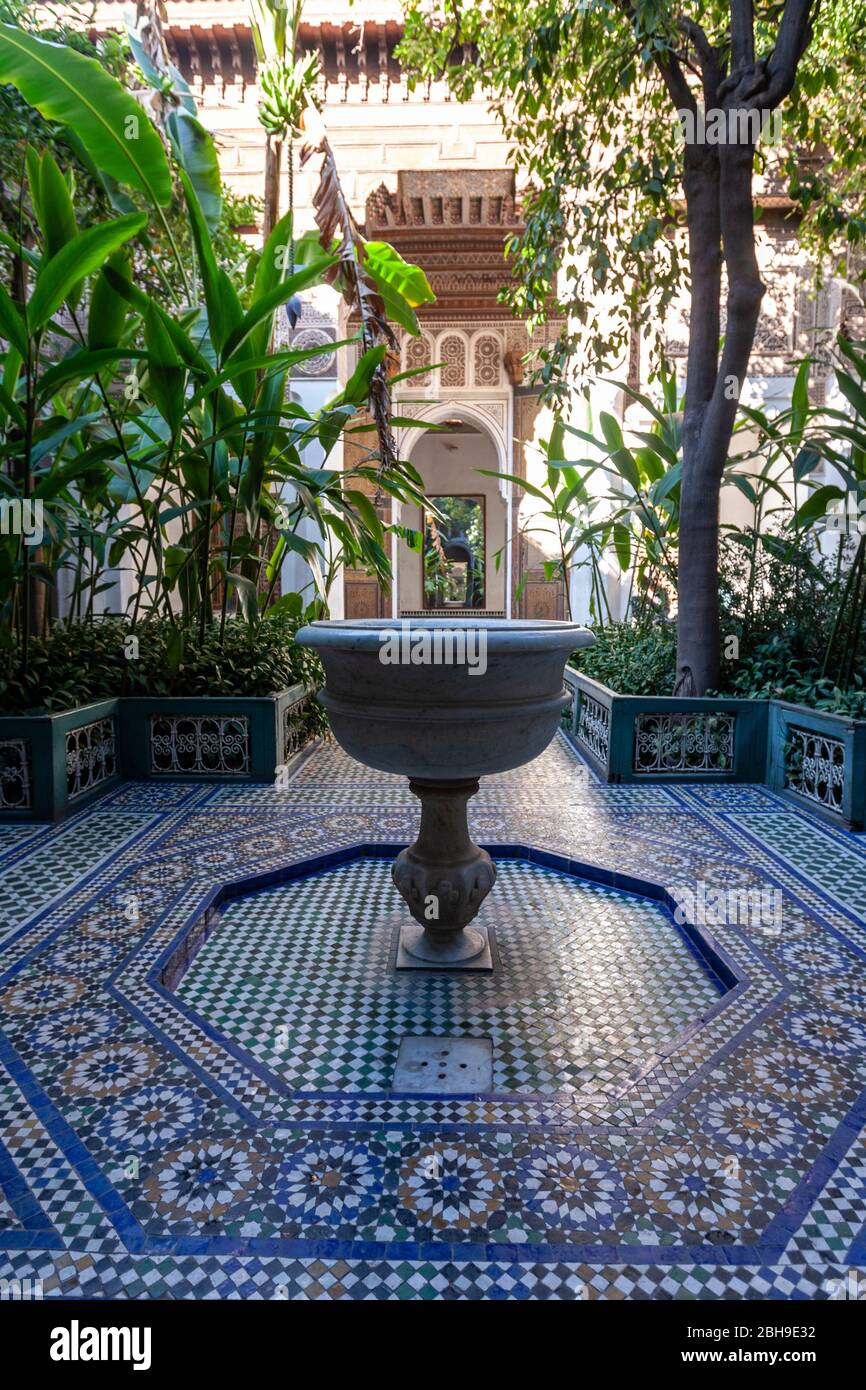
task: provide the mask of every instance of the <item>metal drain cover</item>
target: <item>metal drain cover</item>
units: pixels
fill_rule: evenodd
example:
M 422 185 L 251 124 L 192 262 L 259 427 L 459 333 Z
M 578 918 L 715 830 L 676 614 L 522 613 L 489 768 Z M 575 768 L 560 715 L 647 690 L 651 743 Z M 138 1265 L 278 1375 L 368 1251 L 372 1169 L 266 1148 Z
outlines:
M 402 1038 L 392 1082 L 392 1090 L 400 1092 L 414 1092 L 460 1094 L 493 1091 L 492 1039 L 486 1038 L 460 1037 L 409 1037 Z

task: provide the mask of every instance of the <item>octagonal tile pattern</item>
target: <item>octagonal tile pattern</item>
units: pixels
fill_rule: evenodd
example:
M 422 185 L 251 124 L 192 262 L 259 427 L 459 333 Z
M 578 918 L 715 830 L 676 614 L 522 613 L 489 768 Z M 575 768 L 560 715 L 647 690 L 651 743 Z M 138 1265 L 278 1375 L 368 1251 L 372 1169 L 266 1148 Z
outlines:
M 396 973 L 391 967 L 395 935 L 407 911 L 393 885 L 388 861 L 361 858 L 338 868 L 231 902 L 176 989 L 178 997 L 196 1014 L 243 1049 L 293 1092 L 388 1093 L 401 1038 L 407 1035 L 484 1036 L 493 1042 L 493 1091 L 497 1093 L 597 1095 L 602 1105 L 718 1005 L 722 988 L 665 911 L 655 904 L 522 861 L 499 861 L 495 889 L 478 920 L 495 930 L 498 958 L 495 974 Z
M 382 860 L 358 861 L 356 844 L 406 843 L 415 828 L 416 805 L 401 781 L 357 767 L 331 745 L 316 751 L 285 788 L 122 786 L 61 826 L 0 837 L 0 1122 L 0 1278 L 40 1279 L 43 1296 L 301 1298 L 670 1298 L 827 1297 L 866 1260 L 866 1057 L 864 840 L 832 828 L 757 787 L 602 787 L 561 737 L 535 764 L 486 782 L 471 807 L 475 837 L 492 845 L 526 845 L 596 867 L 596 884 L 562 883 L 541 852 L 528 864 L 502 863 L 497 944 L 508 971 L 472 985 L 417 976 L 404 986 L 379 967 L 394 904 Z M 737 981 L 720 990 L 656 906 L 621 894 L 620 874 L 668 889 L 775 889 L 780 895 L 779 922 L 712 927 Z M 499 1069 L 489 1096 L 392 1095 L 386 1085 L 395 1041 L 408 1030 L 438 1034 L 476 1030 L 494 1037 Z M 355 861 L 214 909 L 219 885 L 341 853 Z M 369 921 L 364 941 L 333 929 L 340 914 L 315 897 L 330 883 L 346 895 L 347 919 Z M 179 984 L 164 975 L 182 942 L 199 947 Z M 330 1001 L 322 985 L 323 967 L 341 982 Z

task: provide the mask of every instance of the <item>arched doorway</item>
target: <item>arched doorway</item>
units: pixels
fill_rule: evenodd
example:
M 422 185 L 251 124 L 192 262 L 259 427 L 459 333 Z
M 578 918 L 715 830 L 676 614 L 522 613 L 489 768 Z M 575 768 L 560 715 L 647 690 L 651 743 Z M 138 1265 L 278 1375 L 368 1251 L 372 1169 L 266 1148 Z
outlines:
M 401 537 L 395 540 L 393 616 L 417 616 L 425 613 L 476 612 L 508 616 L 510 578 L 508 484 L 496 475 L 504 470 L 500 447 L 471 409 L 444 403 L 430 415 L 438 427 L 435 431 L 411 430 L 401 450 L 422 477 L 431 508 L 422 515 L 421 507 L 401 506 L 399 522 L 420 536 L 420 548 L 412 548 Z

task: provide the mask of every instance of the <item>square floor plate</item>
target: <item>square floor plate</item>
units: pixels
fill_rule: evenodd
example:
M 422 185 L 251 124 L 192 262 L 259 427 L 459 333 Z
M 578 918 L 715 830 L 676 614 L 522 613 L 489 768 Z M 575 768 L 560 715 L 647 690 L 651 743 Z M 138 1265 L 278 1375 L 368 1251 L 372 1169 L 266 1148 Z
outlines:
M 393 1091 L 448 1094 L 466 1094 L 491 1091 L 493 1087 L 493 1063 L 492 1040 L 488 1038 L 409 1036 L 401 1039 L 392 1085 Z

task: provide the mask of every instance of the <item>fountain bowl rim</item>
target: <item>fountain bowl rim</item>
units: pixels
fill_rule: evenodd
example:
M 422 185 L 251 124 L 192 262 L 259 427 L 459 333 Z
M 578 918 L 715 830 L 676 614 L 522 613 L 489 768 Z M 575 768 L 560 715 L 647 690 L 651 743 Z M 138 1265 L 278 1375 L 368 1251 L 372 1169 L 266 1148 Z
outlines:
M 387 635 L 400 634 L 405 622 L 409 633 L 445 631 L 484 631 L 489 645 L 494 651 L 559 650 L 569 651 L 594 645 L 595 635 L 587 628 L 573 622 L 554 620 L 508 619 L 455 615 L 426 618 L 376 618 L 315 620 L 298 630 L 295 639 L 299 644 L 323 648 L 377 648 Z

